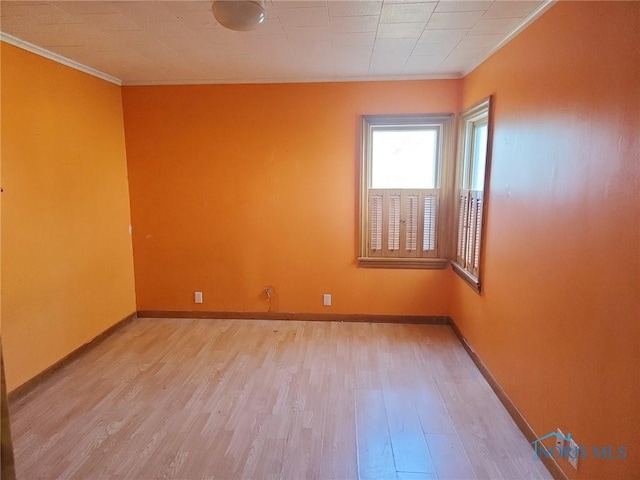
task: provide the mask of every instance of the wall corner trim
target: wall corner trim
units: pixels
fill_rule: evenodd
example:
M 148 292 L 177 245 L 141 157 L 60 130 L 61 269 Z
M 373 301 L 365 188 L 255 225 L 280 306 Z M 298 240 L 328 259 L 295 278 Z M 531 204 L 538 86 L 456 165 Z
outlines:
M 84 65 L 38 46 L 25 41 L 6 33 L 0 31 L 0 41 L 7 43 L 40 56 L 74 69 L 101 79 L 119 86 L 122 86 L 122 81 L 117 78 L 90 67 Z
M 450 321 L 450 326 L 469 356 L 496 395 L 527 440 L 530 443 L 536 440 L 540 437 L 533 429 L 485 364 L 462 333 L 452 317 Z M 546 454 L 541 455 L 541 460 L 547 469 L 555 480 L 568 480 L 568 478 L 550 453 L 545 445 L 541 444 L 538 448 L 544 449 Z

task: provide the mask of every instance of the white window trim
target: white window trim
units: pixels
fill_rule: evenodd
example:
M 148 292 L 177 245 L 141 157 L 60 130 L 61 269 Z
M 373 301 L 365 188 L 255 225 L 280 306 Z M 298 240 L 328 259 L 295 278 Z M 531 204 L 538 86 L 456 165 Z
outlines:
M 490 96 L 463 111 L 461 115 L 461 123 L 459 137 L 458 158 L 456 170 L 455 199 L 456 215 L 454 245 L 452 265 L 453 270 L 471 286 L 477 293 L 481 293 L 486 231 L 487 205 L 491 165 L 493 126 L 492 97 Z M 482 195 L 482 206 L 481 217 L 479 222 L 480 228 L 477 268 L 470 268 L 458 261 L 458 248 L 460 232 L 459 221 L 460 198 L 463 184 L 463 177 L 467 172 L 467 166 L 471 160 L 472 148 L 471 144 L 474 126 L 481 120 L 487 119 L 487 146 L 485 166 L 485 172 Z
M 454 153 L 455 144 L 454 137 L 454 126 L 455 116 L 451 114 L 410 114 L 406 115 L 366 115 L 362 117 L 359 209 L 359 242 L 358 265 L 362 267 L 391 268 L 405 268 L 444 269 L 449 264 L 453 213 L 453 179 L 455 162 Z M 368 234 L 368 194 L 371 183 L 371 154 L 370 150 L 372 127 L 381 126 L 401 126 L 422 125 L 436 126 L 440 129 L 438 174 L 440 191 L 437 220 L 436 249 L 437 257 L 382 257 L 369 255 Z

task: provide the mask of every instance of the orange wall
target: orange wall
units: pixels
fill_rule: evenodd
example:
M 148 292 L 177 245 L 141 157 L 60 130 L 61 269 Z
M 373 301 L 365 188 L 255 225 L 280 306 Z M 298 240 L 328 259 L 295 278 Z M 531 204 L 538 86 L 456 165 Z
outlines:
M 460 85 L 459 80 L 386 83 L 173 86 L 169 87 L 124 87 L 123 96 L 133 227 L 133 236 L 138 310 L 266 311 L 268 307 L 263 288 L 268 285 L 275 287 L 274 311 L 303 312 L 447 315 L 450 277 L 448 271 L 365 269 L 357 267 L 357 191 L 360 114 L 427 112 L 453 112 L 459 109 Z M 322 307 L 322 293 L 333 293 L 333 307 Z M 194 305 L 193 291 L 204 292 L 204 304 Z
M 8 387 L 9 391 L 23 383 L 135 310 L 132 255 L 129 231 L 129 206 L 121 96 L 119 87 L 1 42 L 2 134 L 2 177 L 4 190 L 2 204 L 2 336 Z
M 484 294 L 478 297 L 460 278 L 453 282 L 452 314 L 456 323 L 538 434 L 543 435 L 559 427 L 583 445 L 627 445 L 628 460 L 582 459 L 578 476 L 565 460 L 560 463 L 571 478 L 637 478 L 640 471 L 640 242 L 640 2 L 559 3 L 505 47 L 464 79 L 464 106 L 468 106 L 490 94 L 495 94 L 495 131 L 484 270 Z
M 560 3 L 462 81 L 270 85 L 129 87 L 119 88 L 2 43 L 2 279 L 2 327 L 10 390 L 135 309 L 123 131 L 124 110 L 138 310 L 266 311 L 265 285 L 276 287 L 272 310 L 287 312 L 418 314 L 450 314 L 538 434 L 560 427 L 584 445 L 627 445 L 628 460 L 581 460 L 579 478 L 633 478 L 640 469 L 640 253 L 640 192 L 639 3 Z M 490 94 L 495 96 L 495 133 L 482 297 L 448 271 L 357 269 L 357 180 L 359 115 L 381 113 L 456 112 Z M 334 294 L 333 308 L 321 307 L 322 293 Z M 204 305 L 193 304 L 193 291 L 204 291 Z M 577 476 L 565 462 L 560 463 L 571 477 Z

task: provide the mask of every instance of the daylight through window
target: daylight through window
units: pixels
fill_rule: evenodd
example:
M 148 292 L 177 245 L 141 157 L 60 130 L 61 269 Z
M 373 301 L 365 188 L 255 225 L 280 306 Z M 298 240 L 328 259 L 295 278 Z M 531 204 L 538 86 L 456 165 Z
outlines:
M 364 266 L 445 267 L 446 263 L 443 253 L 443 223 L 446 199 L 444 175 L 449 169 L 451 115 L 408 115 L 404 116 L 363 116 L 363 135 L 360 222 L 361 244 L 359 262 Z

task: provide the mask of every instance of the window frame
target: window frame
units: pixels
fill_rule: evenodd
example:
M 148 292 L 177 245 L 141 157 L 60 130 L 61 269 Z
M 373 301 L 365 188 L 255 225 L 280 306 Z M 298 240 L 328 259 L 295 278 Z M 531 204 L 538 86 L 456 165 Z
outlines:
M 358 227 L 359 245 L 357 261 L 360 267 L 384 268 L 404 268 L 443 269 L 448 266 L 451 240 L 453 177 L 455 165 L 454 150 L 455 143 L 454 134 L 455 114 L 395 114 L 393 115 L 362 115 L 361 120 L 361 147 L 359 181 L 359 218 Z M 435 254 L 427 257 L 417 256 L 410 257 L 370 255 L 369 244 L 369 190 L 378 190 L 371 188 L 372 171 L 371 158 L 372 132 L 377 129 L 384 129 L 386 126 L 389 130 L 404 127 L 425 127 L 438 129 L 438 162 L 436 168 L 436 187 L 438 191 L 438 203 L 436 219 L 436 239 Z M 397 189 L 383 189 L 391 191 Z
M 451 264 L 454 271 L 474 289 L 477 293 L 481 295 L 486 232 L 487 214 L 492 154 L 493 124 L 493 117 L 492 96 L 488 96 L 475 104 L 464 110 L 461 114 L 456 172 L 455 195 L 456 220 L 455 224 L 454 247 Z M 463 191 L 467 191 L 469 195 L 464 201 L 478 200 L 477 193 L 475 197 L 471 192 L 477 192 L 472 190 L 473 174 L 474 150 L 476 127 L 487 123 L 487 139 L 483 187 L 480 200 L 481 210 L 479 222 L 475 221 L 475 228 L 468 225 L 467 211 L 471 217 L 470 207 L 463 209 Z M 472 233 L 479 245 L 473 244 L 474 254 L 471 267 L 460 262 L 460 251 L 461 245 L 466 243 L 466 237 L 461 240 L 461 221 L 467 230 L 480 227 L 479 235 L 475 229 Z M 463 256 L 467 256 L 469 244 L 465 244 Z

